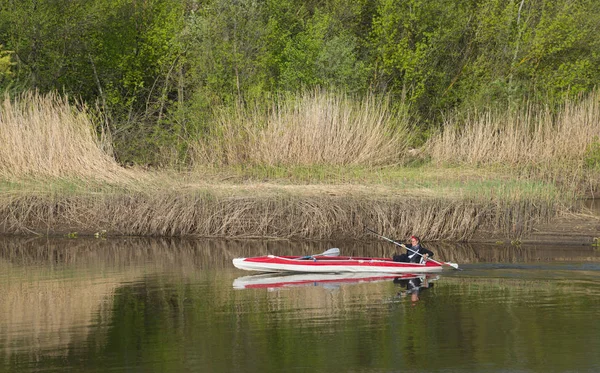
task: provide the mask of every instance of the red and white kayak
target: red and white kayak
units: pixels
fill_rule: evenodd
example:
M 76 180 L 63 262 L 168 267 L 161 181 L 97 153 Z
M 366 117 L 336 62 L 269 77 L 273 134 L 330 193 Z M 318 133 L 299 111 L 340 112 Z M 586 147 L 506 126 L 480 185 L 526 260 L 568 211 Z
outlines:
M 423 263 L 417 263 L 395 262 L 389 258 L 352 257 L 344 256 L 327 256 L 323 255 L 311 256 L 283 256 L 267 255 L 267 256 L 244 258 L 237 258 L 233 259 L 233 265 L 237 268 L 250 271 L 271 272 L 327 273 L 359 272 L 378 273 L 429 273 L 442 271 L 442 263 L 436 262 L 430 260 Z

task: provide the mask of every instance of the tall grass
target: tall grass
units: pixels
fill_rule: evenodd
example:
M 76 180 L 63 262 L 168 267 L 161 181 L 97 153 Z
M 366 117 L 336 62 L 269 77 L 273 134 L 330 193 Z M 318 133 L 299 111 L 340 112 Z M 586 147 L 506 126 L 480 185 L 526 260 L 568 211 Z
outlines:
M 581 101 L 567 101 L 558 113 L 553 113 L 548 109 L 539 110 L 528 104 L 517 110 L 473 112 L 463 120 L 453 119 L 444 124 L 442 131 L 431 137 L 426 146 L 434 164 L 460 164 L 479 165 L 500 164 L 510 166 L 542 165 L 557 166 L 568 163 L 570 167 L 581 167 L 591 144 L 600 137 L 600 108 L 599 95 L 596 93 Z
M 452 119 L 445 124 L 442 131 L 431 137 L 426 146 L 429 155 L 434 165 L 442 167 L 449 164 L 466 165 L 470 167 L 490 166 L 504 168 L 513 177 L 522 177 L 539 179 L 557 184 L 567 196 L 595 195 L 600 189 L 600 111 L 599 94 L 595 92 L 585 99 L 566 102 L 558 112 L 526 105 L 516 110 L 472 112 L 463 119 Z
M 27 92 L 13 99 L 6 96 L 0 105 L 0 177 L 5 178 L 40 177 L 74 177 L 115 180 L 125 174 L 113 158 L 103 149 L 110 148 L 110 142 L 101 142 L 95 131 L 95 127 L 85 107 L 71 105 L 66 98 L 53 94 L 41 95 L 35 92 Z
M 370 96 L 357 100 L 342 94 L 319 91 L 312 91 L 290 97 L 282 97 L 271 108 L 264 110 L 257 106 L 251 107 L 238 106 L 232 111 L 223 111 L 217 115 L 214 130 L 196 144 L 193 158 L 196 165 L 254 165 L 273 166 L 312 165 L 377 165 L 398 163 L 411 140 L 407 116 L 393 111 L 389 99 Z

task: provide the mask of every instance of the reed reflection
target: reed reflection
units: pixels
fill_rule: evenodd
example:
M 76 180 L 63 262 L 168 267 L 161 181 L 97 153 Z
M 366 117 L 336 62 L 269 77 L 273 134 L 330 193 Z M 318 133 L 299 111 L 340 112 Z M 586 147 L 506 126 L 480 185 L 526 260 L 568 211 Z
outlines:
M 158 268 L 169 267 L 193 271 L 204 268 L 221 269 L 233 268 L 231 262 L 232 258 L 266 255 L 309 255 L 321 252 L 332 247 L 339 247 L 343 255 L 369 257 L 390 257 L 395 253 L 396 247 L 380 241 L 298 241 L 276 240 L 168 239 L 140 238 L 80 239 L 53 238 L 53 239 L 41 238 L 32 239 L 9 237 L 0 237 L 0 260 L 11 265 L 30 266 L 62 265 L 95 268 L 122 268 L 139 265 L 154 265 Z M 600 252 L 591 246 L 568 246 L 491 244 L 467 244 L 428 242 L 428 246 L 436 252 L 436 257 L 461 264 L 493 262 L 500 263 L 509 263 L 535 261 L 600 261 Z
M 357 320 L 374 318 L 374 307 L 386 302 L 394 304 L 409 298 L 397 299 L 398 285 L 393 282 L 396 277 L 367 279 L 355 278 L 303 279 L 305 286 L 291 286 L 293 291 L 233 291 L 232 282 L 249 274 L 232 267 L 231 259 L 269 254 L 280 255 L 314 254 L 338 246 L 346 256 L 391 256 L 395 250 L 394 245 L 378 242 L 298 242 L 290 241 L 120 238 L 101 239 L 31 238 L 0 237 L 0 313 L 0 348 L 5 359 L 18 355 L 20 359 L 36 361 L 48 356 L 73 356 L 76 349 L 102 349 L 109 344 L 110 335 L 129 327 L 129 319 L 118 320 L 118 312 L 130 306 L 142 310 L 154 310 L 157 324 L 145 325 L 148 329 L 182 331 L 168 323 L 178 319 L 181 325 L 194 325 L 198 330 L 190 338 L 210 332 L 216 337 L 195 341 L 195 345 L 205 342 L 208 350 L 210 342 L 223 333 L 222 326 L 230 319 L 240 320 L 232 328 L 242 328 L 250 322 L 259 322 L 268 326 L 288 320 L 307 320 L 307 325 L 323 323 L 334 334 L 336 325 L 330 321 L 332 316 L 342 320 L 350 315 Z M 460 263 L 515 262 L 547 260 L 598 261 L 598 253 L 585 247 L 519 247 L 496 245 L 460 245 L 427 243 L 440 258 Z M 472 272 L 466 271 L 459 276 L 444 276 L 435 289 L 419 287 L 419 299 L 432 298 L 438 304 L 444 291 L 463 292 L 484 292 L 496 287 L 506 292 L 505 287 L 521 294 L 546 290 L 550 295 L 556 291 L 556 283 L 534 282 L 506 278 L 476 280 L 480 287 L 470 286 Z M 595 288 L 585 281 L 574 289 L 596 295 Z M 380 318 L 385 318 L 389 308 L 377 307 Z M 270 280 L 280 281 L 292 279 L 282 277 Z M 274 288 L 274 284 L 263 284 L 264 288 Z M 574 288 L 565 286 L 571 294 Z M 230 310 L 231 314 L 224 315 L 224 310 Z

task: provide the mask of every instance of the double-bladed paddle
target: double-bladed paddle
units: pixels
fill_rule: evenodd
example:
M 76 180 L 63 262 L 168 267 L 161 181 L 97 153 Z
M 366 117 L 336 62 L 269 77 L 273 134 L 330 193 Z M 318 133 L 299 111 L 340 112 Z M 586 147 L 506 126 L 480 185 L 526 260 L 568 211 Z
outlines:
M 312 256 L 339 256 L 340 252 L 339 248 L 331 248 L 320 254 L 314 255 Z
M 320 254 L 304 256 L 297 259 L 312 259 L 317 256 L 339 256 L 340 252 L 339 248 L 331 248 Z
M 413 250 L 409 248 L 403 244 L 386 237 L 380 234 L 375 231 L 365 227 L 366 230 L 373 234 L 377 235 L 377 236 L 397 245 L 417 254 L 427 260 L 429 260 L 440 265 L 447 265 L 457 270 L 462 270 L 458 267 L 458 263 L 446 262 L 439 262 L 433 259 L 424 257 L 424 256 L 417 251 Z

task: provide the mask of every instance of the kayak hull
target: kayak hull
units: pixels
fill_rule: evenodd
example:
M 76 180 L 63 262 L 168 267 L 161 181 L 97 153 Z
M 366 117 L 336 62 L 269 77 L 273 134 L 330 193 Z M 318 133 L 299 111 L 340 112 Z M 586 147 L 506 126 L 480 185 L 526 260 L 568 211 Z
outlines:
M 387 258 L 363 258 L 341 257 L 312 257 L 308 259 L 304 257 L 291 257 L 268 255 L 268 256 L 245 258 L 237 258 L 233 259 L 233 264 L 236 268 L 244 270 L 274 273 L 349 273 L 433 273 L 442 271 L 442 265 L 429 261 L 425 263 L 415 263 L 395 262 Z

